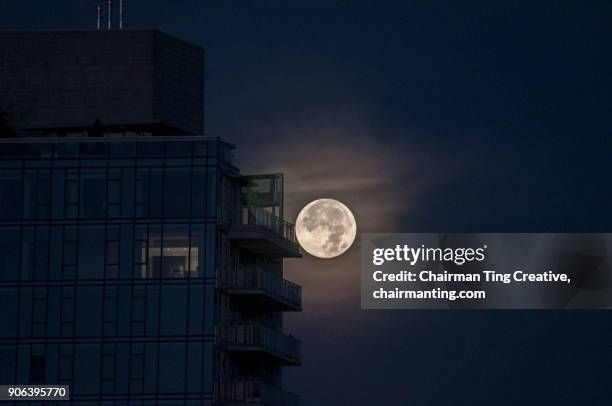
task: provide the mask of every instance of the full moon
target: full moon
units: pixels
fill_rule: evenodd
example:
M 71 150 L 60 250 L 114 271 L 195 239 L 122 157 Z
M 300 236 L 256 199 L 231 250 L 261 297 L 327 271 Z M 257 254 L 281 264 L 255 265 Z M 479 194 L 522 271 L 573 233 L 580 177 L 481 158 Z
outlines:
M 356 236 L 356 222 L 354 216 L 347 206 L 337 200 L 331 199 L 318 199 L 306 205 L 299 214 L 296 223 L 296 234 L 299 242 L 302 248 L 312 255 L 321 258 L 333 258 L 340 255 L 350 248 Z

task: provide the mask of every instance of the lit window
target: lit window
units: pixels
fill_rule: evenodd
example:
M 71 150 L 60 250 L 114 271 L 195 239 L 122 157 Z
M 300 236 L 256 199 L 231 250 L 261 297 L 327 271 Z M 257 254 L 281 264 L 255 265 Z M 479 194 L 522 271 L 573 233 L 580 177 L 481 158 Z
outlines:
M 142 266 L 141 278 L 184 278 L 197 276 L 198 262 L 198 254 L 199 250 L 197 246 L 190 245 L 188 238 L 177 236 L 164 236 L 163 247 L 160 238 L 151 237 L 148 253 L 148 274 L 146 268 Z M 146 247 L 142 247 L 141 252 L 143 262 L 147 256 Z

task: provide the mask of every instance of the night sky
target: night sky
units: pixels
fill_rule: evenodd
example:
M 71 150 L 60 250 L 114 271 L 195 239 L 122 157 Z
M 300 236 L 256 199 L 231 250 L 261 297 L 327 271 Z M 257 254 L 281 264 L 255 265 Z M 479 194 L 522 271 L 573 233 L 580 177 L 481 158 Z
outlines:
M 156 28 L 206 47 L 206 132 L 234 143 L 243 173 L 285 172 L 286 216 L 292 222 L 302 205 L 318 197 L 338 198 L 354 210 L 360 232 L 612 232 L 612 2 L 512 1 L 433 1 L 369 2 L 347 1 L 159 1 L 125 0 L 127 28 Z M 305 406 L 352 405 L 612 405 L 612 312 L 604 311 L 360 311 L 358 247 L 357 243 L 346 255 L 334 260 L 286 260 L 286 276 L 304 286 L 304 312 L 287 316 L 286 330 L 303 340 L 303 367 L 285 369 L 285 388 L 301 395 Z M 20 29 L 94 29 L 96 1 L 0 1 L 0 27 Z

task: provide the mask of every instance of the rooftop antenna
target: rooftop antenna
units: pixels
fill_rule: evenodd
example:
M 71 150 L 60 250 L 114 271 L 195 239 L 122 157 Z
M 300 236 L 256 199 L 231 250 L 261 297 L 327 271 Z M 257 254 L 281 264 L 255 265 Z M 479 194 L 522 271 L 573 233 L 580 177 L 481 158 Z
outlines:
M 123 29 L 123 0 L 120 0 L 119 3 L 119 29 Z
M 107 0 L 108 15 L 107 20 L 107 29 L 110 30 L 111 30 L 112 26 L 112 20 L 111 22 L 112 14 L 112 0 Z
M 101 28 L 101 6 L 98 5 L 97 8 L 97 30 L 100 30 Z

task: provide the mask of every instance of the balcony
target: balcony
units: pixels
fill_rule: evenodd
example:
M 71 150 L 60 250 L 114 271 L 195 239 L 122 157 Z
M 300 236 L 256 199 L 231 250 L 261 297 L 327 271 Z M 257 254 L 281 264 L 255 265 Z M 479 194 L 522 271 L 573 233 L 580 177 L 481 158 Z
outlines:
M 223 383 L 217 385 L 218 397 L 223 405 L 230 406 L 248 405 L 273 406 L 299 406 L 299 396 L 269 384 L 255 381 L 237 381 L 233 382 Z
M 228 287 L 227 292 L 239 302 L 253 307 L 275 311 L 301 311 L 301 287 L 283 278 L 281 273 L 273 271 L 262 266 L 244 266 L 233 272 L 228 272 L 224 277 L 224 282 Z
M 229 352 L 233 353 L 237 357 L 249 362 L 278 365 L 301 365 L 301 342 L 290 335 L 286 335 L 276 330 L 257 324 L 243 324 L 224 327 L 220 331 L 220 337 L 221 342 Z
M 227 236 L 242 248 L 256 254 L 271 255 L 289 258 L 294 258 L 301 257 L 299 245 L 296 238 L 294 225 L 284 220 L 261 208 L 249 207 L 243 207 L 242 209 L 239 223 L 230 225 Z

